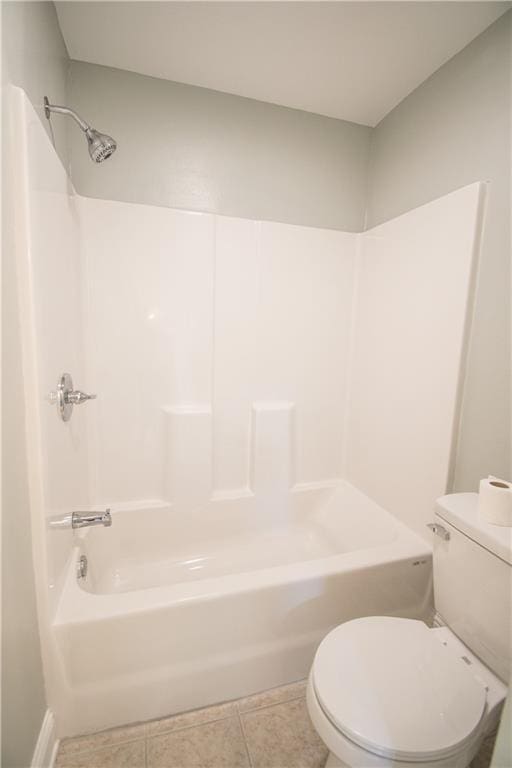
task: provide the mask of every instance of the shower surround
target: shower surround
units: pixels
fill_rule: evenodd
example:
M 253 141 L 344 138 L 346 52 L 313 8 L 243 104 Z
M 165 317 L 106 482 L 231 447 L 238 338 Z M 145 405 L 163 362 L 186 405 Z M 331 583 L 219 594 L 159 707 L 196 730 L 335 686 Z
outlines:
M 19 271 L 35 570 L 48 696 L 61 736 L 157 716 L 244 695 L 306 676 L 317 643 L 335 623 L 370 613 L 427 618 L 431 609 L 430 546 L 424 538 L 434 499 L 446 491 L 453 465 L 481 217 L 483 185 L 471 185 L 362 234 L 230 218 L 77 196 L 24 93 L 11 89 L 20 138 L 17 193 L 20 212 Z M 98 393 L 98 399 L 76 408 L 71 421 L 64 425 L 45 398 L 66 369 L 79 387 Z M 114 526 L 77 533 L 51 525 L 73 509 L 112 506 Z M 75 579 L 78 555 L 89 558 L 89 574 L 79 585 Z
M 85 312 L 88 376 L 101 394 L 90 417 L 91 483 L 93 498 L 102 503 L 137 503 L 165 499 L 186 512 L 215 498 L 243 497 L 252 492 L 270 502 L 296 484 L 329 483 L 339 477 L 343 459 L 344 417 L 348 387 L 347 379 L 357 237 L 347 233 L 177 211 L 158 207 L 80 198 L 79 204 L 87 296 Z

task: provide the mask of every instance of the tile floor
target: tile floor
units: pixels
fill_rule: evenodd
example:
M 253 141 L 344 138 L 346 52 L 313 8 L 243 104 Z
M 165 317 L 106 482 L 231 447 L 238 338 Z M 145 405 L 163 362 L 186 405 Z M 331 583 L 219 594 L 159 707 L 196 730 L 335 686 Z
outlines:
M 314 730 L 307 712 L 305 700 L 305 682 L 299 682 L 243 699 L 154 721 L 123 727 L 61 741 L 55 768 L 323 768 L 328 752 Z M 488 768 L 492 751 L 492 743 L 488 738 L 471 768 Z
M 61 741 L 55 768 L 322 768 L 328 753 L 310 723 L 305 702 L 305 682 L 300 682 L 235 701 L 158 720 Z

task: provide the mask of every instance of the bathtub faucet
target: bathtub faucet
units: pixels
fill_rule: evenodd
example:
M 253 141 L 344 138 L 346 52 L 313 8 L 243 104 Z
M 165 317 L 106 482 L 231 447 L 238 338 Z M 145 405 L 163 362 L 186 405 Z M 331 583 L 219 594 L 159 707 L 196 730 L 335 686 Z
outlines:
M 104 512 L 73 512 L 71 520 L 72 526 L 73 529 L 99 525 L 102 525 L 107 527 L 112 525 L 112 519 L 110 509 L 108 509 Z

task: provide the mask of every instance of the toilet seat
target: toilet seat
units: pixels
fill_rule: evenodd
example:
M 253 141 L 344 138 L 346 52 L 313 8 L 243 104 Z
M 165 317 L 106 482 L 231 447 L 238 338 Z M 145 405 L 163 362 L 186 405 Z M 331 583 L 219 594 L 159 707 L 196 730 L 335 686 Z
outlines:
M 389 617 L 369 617 L 347 622 L 329 633 L 318 648 L 311 674 L 315 694 L 321 709 L 337 730 L 357 745 L 374 754 L 382 757 L 411 762 L 425 762 L 448 757 L 462 750 L 478 731 L 486 709 L 486 689 L 470 673 L 463 659 L 449 652 L 423 622 Z

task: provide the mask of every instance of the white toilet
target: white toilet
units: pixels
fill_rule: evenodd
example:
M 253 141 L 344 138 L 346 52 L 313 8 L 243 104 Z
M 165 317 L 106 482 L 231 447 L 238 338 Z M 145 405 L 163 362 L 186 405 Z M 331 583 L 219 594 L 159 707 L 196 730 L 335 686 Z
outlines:
M 512 657 L 512 529 L 491 525 L 479 519 L 477 508 L 478 494 L 454 494 L 438 500 L 436 513 L 434 555 L 434 590 L 438 620 L 445 625 L 431 628 L 419 620 L 385 617 L 368 617 L 346 622 L 329 633 L 318 648 L 308 681 L 307 700 L 309 714 L 319 735 L 330 750 L 327 767 L 369 768 L 387 766 L 402 768 L 467 768 L 483 740 L 496 726 L 507 690 L 502 680 L 509 680 Z

